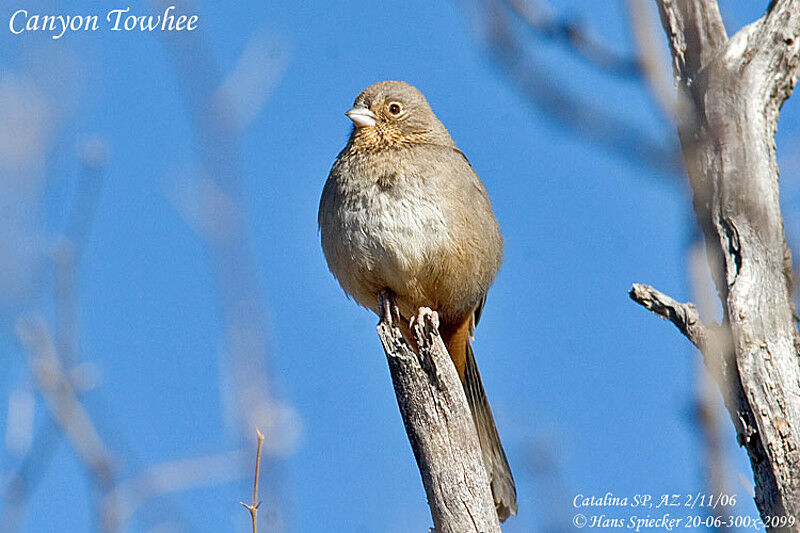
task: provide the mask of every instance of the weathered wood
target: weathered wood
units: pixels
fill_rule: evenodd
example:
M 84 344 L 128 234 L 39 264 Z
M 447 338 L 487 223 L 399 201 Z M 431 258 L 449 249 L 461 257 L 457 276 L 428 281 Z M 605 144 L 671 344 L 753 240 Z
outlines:
M 398 404 L 426 491 L 436 533 L 500 533 L 500 528 L 487 476 L 482 461 L 478 438 L 461 383 L 438 331 L 438 315 L 429 309 L 423 308 L 411 322 L 411 329 L 418 346 L 418 354 L 409 346 L 396 325 L 399 316 L 387 294 L 381 296 L 382 317 L 377 329 L 386 354 Z
M 704 353 L 708 367 L 718 366 L 716 374 L 741 443 L 746 447 L 754 471 L 757 504 L 764 518 L 772 516 L 800 516 L 800 344 L 791 296 L 791 258 L 786 245 L 779 202 L 778 175 L 774 139 L 780 107 L 793 90 L 800 66 L 800 2 L 796 0 L 774 0 L 763 18 L 747 26 L 728 39 L 715 0 L 658 0 L 659 11 L 670 45 L 677 88 L 685 104 L 677 120 L 697 218 L 704 235 L 711 269 L 723 306 L 722 336 L 727 338 L 712 350 L 693 341 Z M 718 379 L 721 366 L 730 372 L 726 379 Z M 669 317 L 692 340 L 692 335 L 677 321 Z M 785 530 L 800 532 L 800 524 Z

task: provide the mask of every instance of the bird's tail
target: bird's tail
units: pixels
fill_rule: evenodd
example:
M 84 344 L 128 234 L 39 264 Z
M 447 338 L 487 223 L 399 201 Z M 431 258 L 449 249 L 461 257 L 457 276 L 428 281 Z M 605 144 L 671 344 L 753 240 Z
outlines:
M 471 345 L 467 339 L 463 385 L 478 435 L 484 463 L 491 487 L 498 516 L 501 521 L 505 521 L 509 516 L 517 514 L 517 499 L 516 490 L 511 470 L 501 443 L 490 406 L 488 402 Z

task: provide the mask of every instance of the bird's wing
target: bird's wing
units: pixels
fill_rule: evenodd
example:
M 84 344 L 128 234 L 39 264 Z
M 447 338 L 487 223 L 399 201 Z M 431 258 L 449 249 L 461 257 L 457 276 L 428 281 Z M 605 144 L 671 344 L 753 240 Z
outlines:
M 481 317 L 482 313 L 487 297 L 488 293 L 485 293 L 480 300 L 473 312 L 472 323 L 470 329 L 470 337 L 474 339 L 474 331 L 478 324 Z

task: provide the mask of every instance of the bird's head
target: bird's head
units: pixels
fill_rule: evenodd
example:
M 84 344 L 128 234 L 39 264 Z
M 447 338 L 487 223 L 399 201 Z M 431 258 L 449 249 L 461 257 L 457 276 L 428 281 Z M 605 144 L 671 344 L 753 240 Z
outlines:
M 345 114 L 353 121 L 354 129 L 350 141 L 361 148 L 383 148 L 387 147 L 420 144 L 438 144 L 447 146 L 455 145 L 446 129 L 433 112 L 423 94 L 413 86 L 403 81 L 384 81 L 372 85 L 363 90 L 356 99 L 352 108 Z

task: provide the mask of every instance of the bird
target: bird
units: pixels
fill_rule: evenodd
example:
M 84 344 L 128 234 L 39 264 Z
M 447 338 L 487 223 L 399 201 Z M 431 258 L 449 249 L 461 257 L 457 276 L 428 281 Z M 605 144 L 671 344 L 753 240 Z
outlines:
M 502 262 L 504 241 L 487 192 L 476 172 L 420 91 L 405 81 L 384 81 L 370 85 L 358 95 L 351 109 L 345 113 L 354 124 L 349 139 L 331 168 L 320 199 L 318 221 L 322 247 L 329 269 L 345 292 L 357 302 L 380 316 L 379 294 L 386 289 L 394 294 L 404 338 L 416 349 L 407 321 L 423 307 L 429 307 L 439 314 L 440 333 L 463 386 L 478 435 L 484 463 L 499 519 L 504 521 L 518 510 L 515 484 L 477 366 L 471 342 L 488 294 Z

